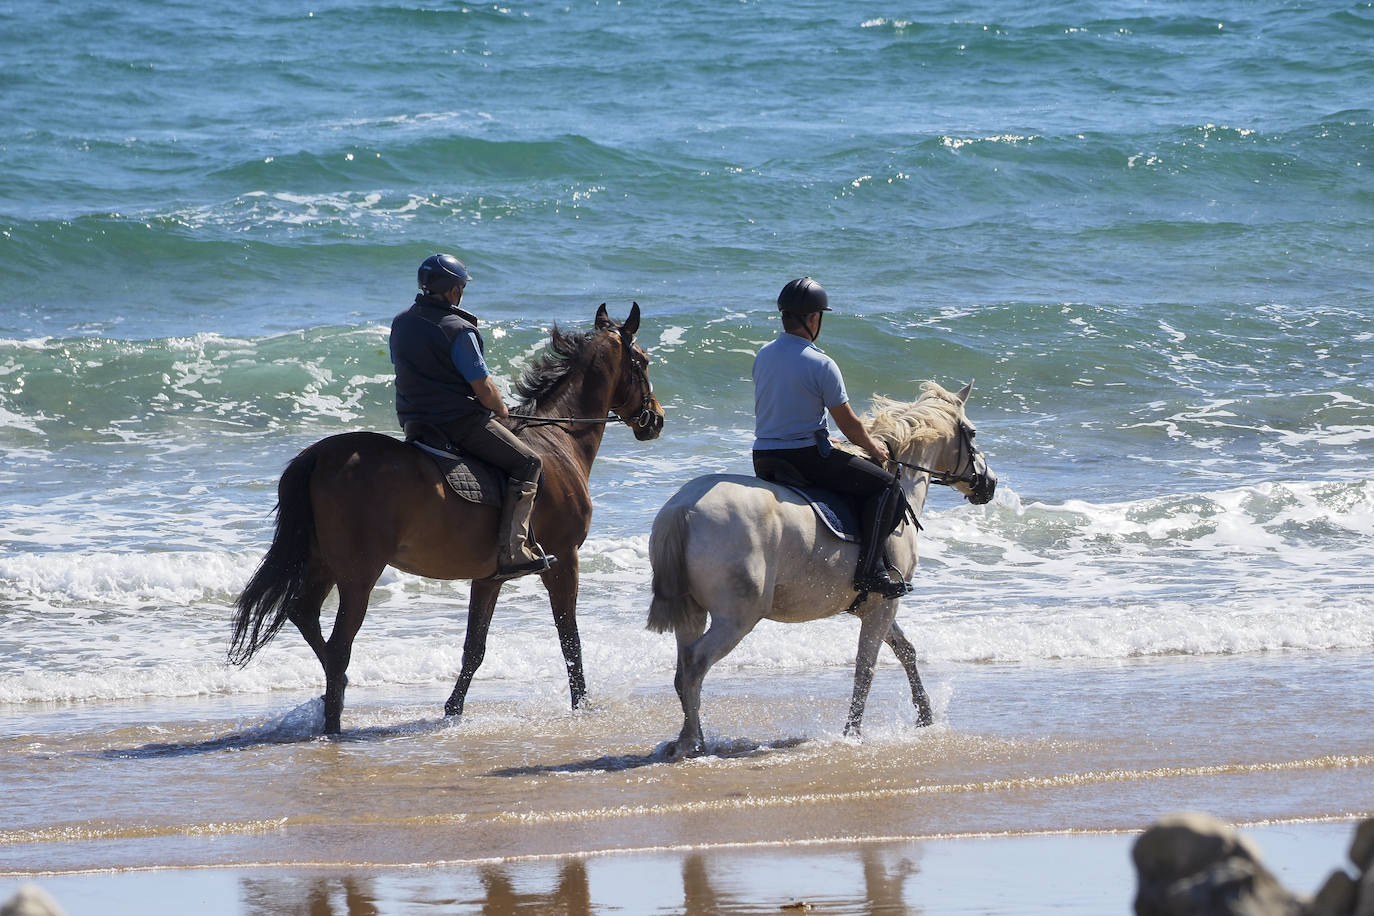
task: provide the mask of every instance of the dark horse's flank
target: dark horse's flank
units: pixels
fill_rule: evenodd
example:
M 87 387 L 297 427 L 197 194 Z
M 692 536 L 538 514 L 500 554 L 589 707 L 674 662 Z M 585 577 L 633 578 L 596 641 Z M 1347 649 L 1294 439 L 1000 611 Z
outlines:
M 432 460 L 416 448 L 384 434 L 356 432 L 326 438 L 308 447 L 291 461 L 279 481 L 276 531 L 268 553 L 238 599 L 229 659 L 244 665 L 290 619 L 313 649 L 325 672 L 325 733 L 338 733 L 352 645 L 365 616 L 371 590 L 387 565 L 412 574 L 441 579 L 473 579 L 461 671 L 444 711 L 448 715 L 461 714 L 470 682 L 483 658 L 488 630 L 502 583 L 489 578 L 496 572 L 498 508 L 469 503 L 449 492 Z M 541 577 L 549 595 L 567 671 L 573 708 L 585 698 L 585 687 L 576 617 L 579 548 L 589 531 L 592 506 L 587 482 L 609 418 L 629 424 L 640 441 L 658 437 L 665 421 L 647 376 L 648 354 L 633 340 L 641 318 L 637 303 L 622 326 L 611 319 L 602 303 L 591 332 L 568 335 L 553 327 L 549 351 L 524 372 L 516 388 L 523 401 L 517 415 L 582 420 L 570 423 L 512 421 L 520 437 L 542 457 L 544 475 L 532 518 L 535 539 L 558 559 Z M 339 590 L 339 607 L 329 639 L 323 638 L 320 622 L 321 604 L 334 586 Z

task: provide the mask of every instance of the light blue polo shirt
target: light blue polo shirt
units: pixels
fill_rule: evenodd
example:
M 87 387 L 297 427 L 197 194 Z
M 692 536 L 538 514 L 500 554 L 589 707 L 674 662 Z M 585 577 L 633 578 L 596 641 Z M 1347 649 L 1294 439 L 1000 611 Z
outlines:
M 828 439 L 829 431 L 825 410 L 847 403 L 848 397 L 840 371 L 835 362 L 811 342 L 800 336 L 783 332 L 777 339 L 760 349 L 752 363 L 755 398 L 755 450 L 793 449 L 816 444 L 819 436 Z

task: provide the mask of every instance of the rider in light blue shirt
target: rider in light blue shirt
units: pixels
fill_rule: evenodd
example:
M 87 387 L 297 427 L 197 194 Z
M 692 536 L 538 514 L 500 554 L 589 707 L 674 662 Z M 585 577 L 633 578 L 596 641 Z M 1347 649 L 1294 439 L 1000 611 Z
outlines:
M 776 300 L 784 331 L 757 353 L 753 368 L 756 419 L 753 458 L 756 475 L 768 481 L 824 487 L 860 500 L 861 546 L 853 587 L 860 592 L 873 591 L 892 599 L 908 592 L 907 584 L 892 572 L 884 557 L 884 544 L 901 519 L 906 503 L 894 476 L 879 465 L 890 457 L 885 446 L 872 438 L 851 407 L 838 365 L 813 343 L 821 331 L 823 312 L 830 311 L 826 291 L 809 276 L 788 282 Z M 864 449 L 873 460 L 830 447 L 827 412 L 849 441 Z
M 826 410 L 837 408 L 849 401 L 840 371 L 836 363 L 812 342 L 794 334 L 784 332 L 758 352 L 754 361 L 756 436 L 753 448 L 757 450 L 793 449 L 824 442 L 828 451 L 829 428 L 826 419 Z

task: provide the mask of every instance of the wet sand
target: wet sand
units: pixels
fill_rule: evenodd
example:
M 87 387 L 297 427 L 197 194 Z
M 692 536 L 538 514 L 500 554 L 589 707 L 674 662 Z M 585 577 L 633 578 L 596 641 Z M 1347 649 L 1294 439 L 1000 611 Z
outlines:
M 520 693 L 498 681 L 479 682 L 461 723 L 438 718 L 444 685 L 352 691 L 340 740 L 312 737 L 317 704 L 264 697 L 256 707 L 234 698 L 41 710 L 6 716 L 0 744 L 0 881 L 8 894 L 23 879 L 39 880 L 76 912 L 112 912 L 121 898 L 144 913 L 186 911 L 150 901 L 191 899 L 202 913 L 402 913 L 442 902 L 445 912 L 577 911 L 774 913 L 790 902 L 826 903 L 818 912 L 1128 912 L 1135 887 L 1127 853 L 1135 832 L 1171 810 L 1196 809 L 1253 829 L 1269 863 L 1295 891 L 1312 892 L 1343 857 L 1355 820 L 1374 810 L 1374 746 L 1366 691 L 1369 652 L 1139 660 L 1123 664 L 931 665 L 925 673 L 939 724 L 917 730 L 901 670 L 886 664 L 877 679 L 862 743 L 840 737 L 850 673 L 836 670 L 804 675 L 712 672 L 703 713 L 713 755 L 673 764 L 661 751 L 681 722 L 672 688 L 601 690 L 589 711 L 569 714 L 555 684 Z
M 154 869 L 35 878 L 73 916 L 197 913 L 201 916 L 254 916 L 289 912 L 331 916 L 372 916 L 437 910 L 457 914 L 500 913 L 769 914 L 805 912 L 832 914 L 1022 914 L 1044 912 L 1079 914 L 1130 913 L 1136 881 L 1128 856 L 1135 833 L 1075 834 L 771 845 L 764 844 L 414 867 L 367 867 Z M 1355 823 L 1341 821 L 1243 827 L 1241 832 L 1259 845 L 1267 864 L 1292 891 L 1311 894 L 1344 859 Z M 0 879 L 0 899 L 6 899 L 20 883 Z

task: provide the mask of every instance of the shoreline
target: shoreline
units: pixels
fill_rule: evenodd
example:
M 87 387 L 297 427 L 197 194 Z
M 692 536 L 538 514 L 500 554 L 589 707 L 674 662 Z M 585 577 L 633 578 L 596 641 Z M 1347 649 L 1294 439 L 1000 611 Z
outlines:
M 932 833 L 692 843 L 636 847 L 612 847 L 569 852 L 517 854 L 506 856 L 483 856 L 427 861 L 311 861 L 209 862 L 194 864 L 166 864 L 50 870 L 0 869 L 0 882 L 170 871 L 180 872 L 277 870 L 282 871 L 313 871 L 347 869 L 374 871 L 402 871 L 420 869 L 441 869 L 532 864 L 613 857 L 706 854 L 729 852 L 763 853 L 793 850 L 840 850 L 868 845 L 888 845 L 996 841 L 1031 841 L 1039 839 L 1140 836 L 1143 828 L 1074 828 Z M 1374 809 L 1333 814 L 1226 821 L 1236 831 L 1261 831 L 1273 828 L 1297 828 L 1355 824 L 1374 816 Z

